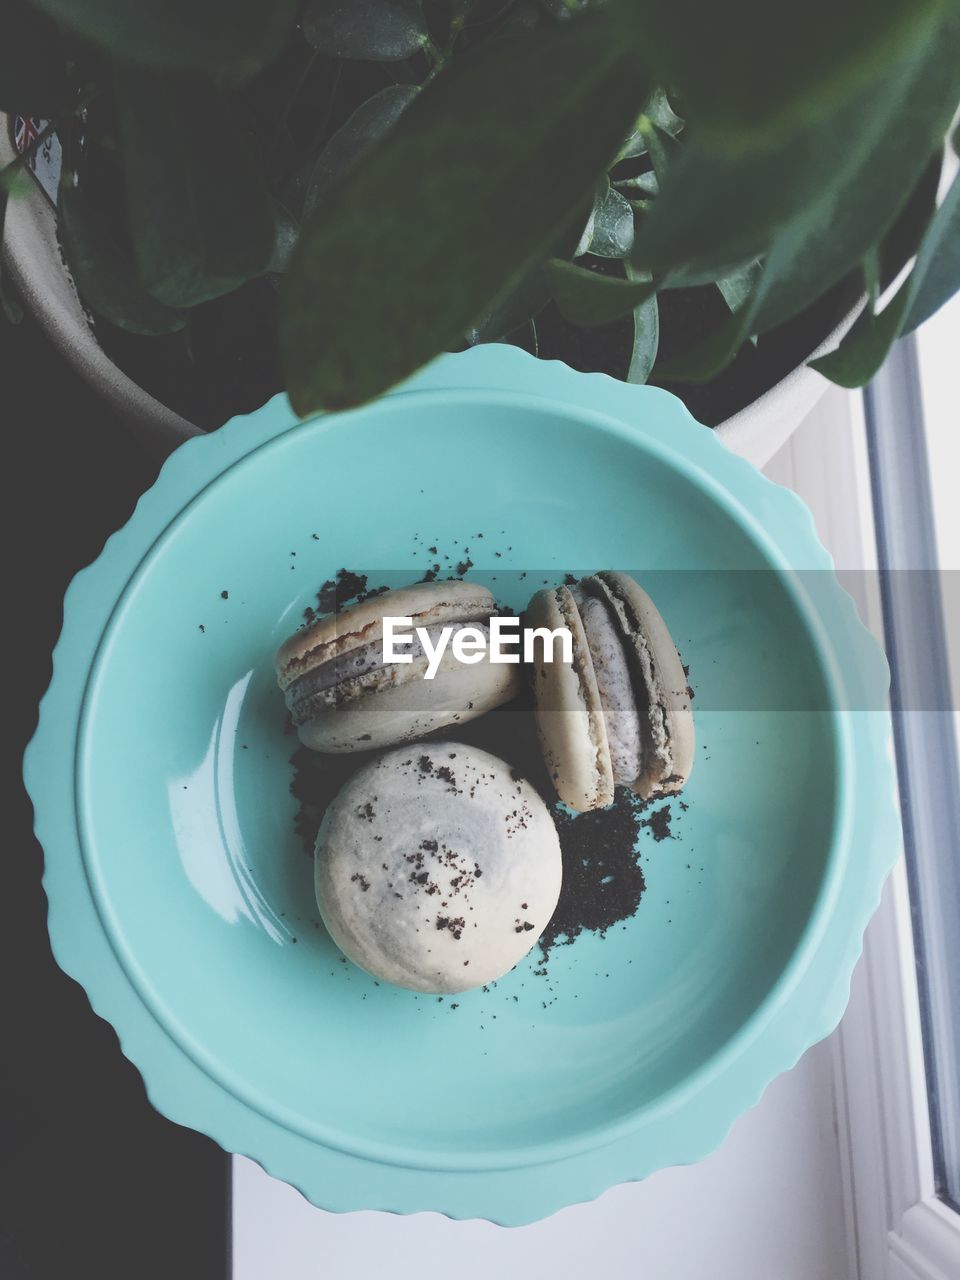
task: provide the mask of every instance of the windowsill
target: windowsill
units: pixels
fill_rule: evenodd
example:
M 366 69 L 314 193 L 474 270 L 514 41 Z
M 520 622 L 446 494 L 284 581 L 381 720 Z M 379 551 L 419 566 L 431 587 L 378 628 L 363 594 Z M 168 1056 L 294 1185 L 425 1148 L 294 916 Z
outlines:
M 836 1102 L 850 1249 L 850 1275 L 861 1280 L 951 1280 L 960 1275 L 960 1215 L 936 1198 L 906 869 L 902 858 L 886 887 L 878 910 L 865 935 L 863 955 L 853 978 L 849 1007 L 834 1037 Z M 840 569 L 875 569 L 877 563 L 865 429 L 860 397 L 831 389 L 817 410 L 766 469 L 771 477 L 796 489 L 812 508 L 820 535 Z M 876 635 L 883 636 L 878 594 L 864 591 L 856 602 L 865 622 Z

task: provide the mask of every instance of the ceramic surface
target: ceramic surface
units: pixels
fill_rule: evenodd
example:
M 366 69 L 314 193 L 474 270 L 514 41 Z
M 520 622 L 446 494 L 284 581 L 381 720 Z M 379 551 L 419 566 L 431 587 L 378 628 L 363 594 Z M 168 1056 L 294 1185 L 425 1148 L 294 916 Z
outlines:
M 298 424 L 284 398 L 178 449 L 127 525 L 69 588 L 54 674 L 25 770 L 47 859 L 51 934 L 59 963 L 86 986 L 95 1009 L 113 1023 L 160 1110 L 256 1160 L 327 1209 L 429 1210 L 519 1224 L 665 1165 L 704 1156 L 772 1078 L 838 1022 L 865 925 L 899 847 L 882 656 L 835 580 L 804 505 L 729 452 L 669 394 L 581 374 L 499 345 L 445 358 L 372 407 Z M 554 949 L 544 976 L 536 952 L 493 987 L 442 1001 L 378 984 L 341 959 L 316 918 L 309 861 L 293 828 L 289 737 L 271 654 L 341 565 L 397 580 L 419 577 L 433 560 L 429 547 L 454 555 L 469 546 L 471 573 L 518 611 L 543 579 L 608 566 L 636 572 L 666 617 L 696 686 L 697 763 L 667 841 L 642 831 L 640 853 L 649 888 L 628 924 Z

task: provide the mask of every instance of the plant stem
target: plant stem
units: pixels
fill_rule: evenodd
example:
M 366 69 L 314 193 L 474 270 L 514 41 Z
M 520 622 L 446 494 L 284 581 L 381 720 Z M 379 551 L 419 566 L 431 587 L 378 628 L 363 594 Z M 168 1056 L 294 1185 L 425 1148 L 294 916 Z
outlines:
M 443 65 L 446 58 L 446 54 L 437 44 L 432 37 L 428 36 L 423 48 L 424 52 L 431 64 L 431 78 Z

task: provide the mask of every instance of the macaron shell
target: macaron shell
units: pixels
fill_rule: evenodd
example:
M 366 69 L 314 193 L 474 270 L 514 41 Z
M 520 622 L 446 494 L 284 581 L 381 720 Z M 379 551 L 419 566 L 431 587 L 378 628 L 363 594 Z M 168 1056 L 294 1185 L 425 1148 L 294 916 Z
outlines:
M 572 665 L 559 661 L 559 653 L 551 664 L 538 659 L 532 664 L 531 673 L 538 731 L 548 771 L 559 798 L 578 813 L 611 804 L 614 797 L 613 772 L 599 692 L 587 641 L 575 601 L 566 586 L 556 589 L 543 588 L 532 597 L 526 613 L 525 625 L 529 627 L 569 628 L 572 640 Z
M 626 618 L 626 640 L 635 644 L 639 656 L 649 661 L 653 686 L 651 692 L 662 712 L 669 757 L 664 773 L 646 772 L 633 785 L 633 789 L 643 798 L 676 793 L 684 786 L 693 768 L 695 756 L 695 729 L 686 676 L 677 648 L 662 616 L 649 596 L 629 574 L 613 571 L 603 571 L 588 581 L 598 585 L 621 618 Z
M 349 958 L 375 977 L 420 992 L 453 993 L 475 988 L 503 976 L 529 952 L 550 920 L 560 894 L 562 866 L 559 838 L 546 806 L 534 789 L 494 755 L 453 742 L 431 743 L 387 753 L 358 771 L 345 785 L 327 811 L 318 835 L 315 858 L 315 889 L 321 917 L 332 938 Z
M 492 592 L 478 584 L 455 580 L 408 585 L 374 595 L 363 601 L 322 617 L 293 633 L 277 650 L 275 666 L 278 682 L 283 690 L 307 671 L 358 646 L 373 643 L 383 638 L 383 617 L 411 617 L 413 626 L 431 626 L 436 624 L 479 620 L 488 616 L 496 609 Z
M 521 690 L 520 667 L 509 664 L 493 664 L 487 660 L 469 665 L 459 662 L 448 647 L 432 680 L 425 679 L 426 656 L 408 664 L 393 664 L 347 682 L 315 699 L 309 719 L 296 730 L 302 743 L 312 750 L 339 754 L 380 748 L 414 740 L 443 727 L 467 722 L 515 698 Z

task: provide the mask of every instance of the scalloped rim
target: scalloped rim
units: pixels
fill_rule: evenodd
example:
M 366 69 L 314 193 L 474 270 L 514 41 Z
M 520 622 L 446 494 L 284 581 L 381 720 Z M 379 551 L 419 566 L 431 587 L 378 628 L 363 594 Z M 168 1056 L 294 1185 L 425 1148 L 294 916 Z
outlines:
M 53 658 L 53 674 L 25 760 L 24 776 L 35 810 L 35 832 L 47 855 L 44 877 L 51 942 L 59 966 L 84 986 L 94 1010 L 116 1028 L 123 1052 L 141 1072 L 152 1105 L 171 1119 L 207 1134 L 228 1151 L 245 1154 L 326 1210 L 436 1211 L 453 1218 L 482 1217 L 505 1226 L 527 1223 L 668 1165 L 693 1163 L 718 1148 L 737 1116 L 757 1102 L 768 1084 L 835 1028 L 843 1012 L 865 929 L 901 848 L 889 719 L 885 712 L 841 712 L 849 747 L 847 846 L 857 856 L 847 861 L 805 963 L 757 1021 L 756 1030 L 692 1092 L 681 1090 L 629 1132 L 566 1159 L 519 1167 L 458 1172 L 377 1163 L 311 1142 L 250 1108 L 205 1074 L 156 1021 L 123 970 L 100 921 L 84 867 L 72 799 L 76 741 L 62 726 L 78 724 L 90 665 L 118 591 L 168 524 L 202 488 L 257 447 L 297 425 L 285 396 L 277 396 L 255 414 L 234 419 L 216 433 L 186 442 L 171 456 L 125 526 L 108 539 L 98 559 L 74 578 L 64 598 L 64 624 Z M 768 480 L 693 419 L 678 399 L 655 388 L 630 386 L 598 373 L 583 374 L 506 346 L 486 346 L 441 358 L 391 394 L 473 390 L 531 395 L 606 414 L 699 468 L 753 518 L 785 561 L 797 569 L 833 570 L 833 561 L 816 536 L 811 513 L 796 495 Z M 855 679 L 875 693 L 889 684 L 885 658 L 832 573 L 818 575 L 817 621 L 837 657 L 856 654 Z M 656 399 L 663 421 L 651 424 L 643 410 Z

